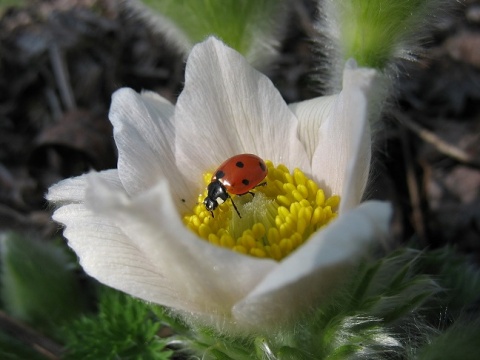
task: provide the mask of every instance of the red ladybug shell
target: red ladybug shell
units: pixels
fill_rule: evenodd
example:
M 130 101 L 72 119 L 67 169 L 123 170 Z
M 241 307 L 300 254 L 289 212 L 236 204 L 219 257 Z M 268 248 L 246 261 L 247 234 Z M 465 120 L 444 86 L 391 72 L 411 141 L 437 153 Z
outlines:
M 213 175 L 211 180 L 212 182 L 217 180 L 224 186 L 228 193 L 238 195 L 246 194 L 247 193 L 258 185 L 267 175 L 268 171 L 265 162 L 258 156 L 251 154 L 239 154 L 228 159 L 220 165 Z

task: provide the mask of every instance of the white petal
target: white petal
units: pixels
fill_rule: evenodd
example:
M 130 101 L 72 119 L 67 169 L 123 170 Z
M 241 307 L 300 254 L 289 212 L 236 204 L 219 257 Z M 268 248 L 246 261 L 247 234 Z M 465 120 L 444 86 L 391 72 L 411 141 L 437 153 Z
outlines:
M 87 194 L 87 203 L 98 213 L 111 219 L 128 238 L 129 246 L 137 249 L 141 256 L 135 255 L 124 266 L 135 269 L 147 267 L 154 272 L 149 278 L 150 288 L 134 287 L 121 289 L 143 299 L 178 309 L 205 315 L 215 314 L 229 316 L 233 304 L 248 294 L 266 274 L 278 265 L 275 261 L 251 258 L 210 244 L 198 238 L 183 225 L 172 203 L 166 181 L 161 181 L 154 187 L 132 199 L 120 193 L 111 191 L 104 183 L 95 181 Z M 98 272 L 110 272 L 110 268 L 104 266 L 100 260 L 97 264 Z M 110 277 L 115 278 L 116 274 L 111 272 Z
M 325 188 L 329 194 L 341 195 L 340 213 L 357 205 L 360 201 L 364 191 L 370 167 L 371 147 L 368 119 L 368 95 L 376 73 L 371 69 L 355 69 L 353 62 L 348 62 L 344 71 L 343 89 L 335 101 L 329 115 L 320 125 L 317 147 L 312 157 L 312 169 L 314 176 L 321 186 Z
M 297 137 L 297 120 L 269 79 L 251 67 L 242 56 L 214 38 L 210 38 L 204 42 L 194 47 L 187 61 L 185 87 L 178 100 L 175 114 L 177 163 L 186 176 L 191 176 L 194 181 L 201 178 L 202 173 L 208 170 L 212 171 L 227 158 L 240 153 L 253 153 L 265 159 L 284 164 L 290 168 L 299 167 L 309 172 L 310 168 L 308 159 L 303 145 Z
M 171 183 L 177 209 L 186 209 L 192 206 L 196 198 L 195 193 L 186 184 L 182 175 L 178 170 L 175 162 L 174 149 L 175 134 L 173 120 L 174 106 L 163 98 L 152 92 L 137 93 L 131 89 L 123 88 L 114 93 L 109 116 L 114 128 L 114 135 L 119 154 L 118 166 L 119 176 L 127 192 L 132 195 L 151 187 L 155 185 L 161 179 L 168 178 Z
M 89 210 L 83 204 L 73 204 L 64 206 L 57 210 L 53 216 L 54 220 L 65 225 L 64 235 L 68 240 L 68 244 L 76 253 L 84 270 L 99 281 L 109 286 L 128 293 L 140 298 L 152 301 L 161 297 L 166 304 L 174 304 L 180 308 L 189 309 L 195 305 L 190 303 L 183 298 L 177 296 L 175 288 L 176 284 L 167 281 L 158 270 L 132 242 L 122 232 L 113 222 L 106 218 Z
M 296 116 L 299 121 L 298 134 L 299 137 L 305 146 L 309 158 L 311 159 L 318 145 L 319 139 L 319 130 L 322 123 L 331 117 L 332 108 L 338 96 L 339 95 L 332 95 L 328 96 L 324 96 L 296 103 L 289 104 L 289 107 Z
M 90 174 L 85 174 L 80 176 L 63 180 L 49 188 L 45 197 L 49 202 L 53 203 L 57 206 L 61 206 L 65 204 L 76 203 L 83 203 L 85 198 L 85 191 L 87 184 L 87 178 Z M 118 176 L 118 172 L 115 168 L 111 170 L 107 170 L 96 174 L 100 176 L 114 188 L 121 189 L 122 185 Z
M 387 203 L 376 201 L 370 201 L 347 213 L 318 233 L 304 245 L 286 259 L 273 271 L 242 301 L 235 305 L 233 312 L 238 321 L 256 325 L 267 326 L 278 321 L 290 320 L 292 316 L 298 315 L 298 311 L 308 308 L 315 301 L 330 294 L 332 289 L 342 277 L 344 271 L 368 249 L 371 245 L 387 235 L 391 213 L 391 206 Z

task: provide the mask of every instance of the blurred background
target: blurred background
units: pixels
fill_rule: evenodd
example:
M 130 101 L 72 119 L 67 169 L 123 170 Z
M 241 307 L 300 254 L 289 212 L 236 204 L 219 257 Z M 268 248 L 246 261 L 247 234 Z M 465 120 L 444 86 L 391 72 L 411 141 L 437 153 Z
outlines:
M 58 241 L 62 231 L 51 219 L 52 210 L 43 198 L 48 187 L 62 179 L 89 171 L 116 167 L 116 151 L 108 115 L 111 94 L 120 87 L 154 90 L 174 103 L 181 90 L 185 61 L 182 54 L 141 18 L 124 9 L 118 0 L 51 0 L 47 1 L 0 1 L 0 232 L 12 231 L 33 238 L 39 243 Z M 395 217 L 392 225 L 396 241 L 432 248 L 450 244 L 480 264 L 480 1 L 466 0 L 455 11 L 443 14 L 429 36 L 415 61 L 399 60 L 395 65 L 399 71 L 393 74 L 395 92 L 375 133 L 375 158 L 369 197 L 387 199 L 394 203 Z M 315 28 L 318 11 L 314 0 L 296 0 L 290 10 L 278 53 L 269 66 L 261 69 L 272 80 L 288 103 L 312 98 L 324 94 L 320 79 L 326 70 L 322 63 L 322 37 Z

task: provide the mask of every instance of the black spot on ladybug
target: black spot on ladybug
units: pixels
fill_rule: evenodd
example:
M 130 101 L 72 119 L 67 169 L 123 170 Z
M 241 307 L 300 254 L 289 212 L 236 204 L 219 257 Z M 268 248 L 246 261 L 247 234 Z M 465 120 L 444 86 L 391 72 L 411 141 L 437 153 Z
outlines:
M 266 166 L 263 162 L 259 162 L 259 165 L 262 171 L 266 171 Z
M 250 185 L 249 184 L 250 181 L 247 179 L 243 179 L 242 182 L 242 184 L 246 185 Z
M 222 170 L 218 170 L 220 171 L 217 171 L 215 175 L 216 179 L 220 179 L 224 177 L 225 175 L 225 174 Z
M 241 168 L 245 167 L 244 166 L 244 163 L 241 161 L 239 161 L 235 163 L 236 167 Z

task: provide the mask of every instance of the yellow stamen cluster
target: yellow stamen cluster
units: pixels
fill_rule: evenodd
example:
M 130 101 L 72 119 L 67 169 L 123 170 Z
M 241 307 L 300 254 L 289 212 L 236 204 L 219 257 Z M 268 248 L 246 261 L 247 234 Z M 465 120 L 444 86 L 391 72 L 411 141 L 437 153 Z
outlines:
M 206 196 L 206 191 L 198 197 L 198 203 L 194 206 L 192 214 L 185 215 L 183 220 L 186 226 L 199 236 L 216 245 L 228 248 L 241 253 L 257 257 L 281 260 L 305 242 L 316 231 L 327 224 L 337 216 L 337 210 L 340 199 L 337 195 L 326 198 L 323 190 L 319 188 L 315 182 L 307 177 L 301 170 L 295 169 L 292 174 L 284 165 L 274 166 L 271 161 L 266 161 L 268 172 L 265 186 L 260 186 L 254 189 L 255 196 L 248 194 L 232 197 L 242 217 L 238 216 L 234 210 L 231 201 L 227 200 L 215 210 L 214 219 L 205 208 L 203 201 Z M 205 185 L 210 182 L 211 174 L 207 173 L 204 177 Z

